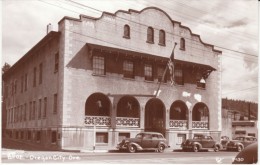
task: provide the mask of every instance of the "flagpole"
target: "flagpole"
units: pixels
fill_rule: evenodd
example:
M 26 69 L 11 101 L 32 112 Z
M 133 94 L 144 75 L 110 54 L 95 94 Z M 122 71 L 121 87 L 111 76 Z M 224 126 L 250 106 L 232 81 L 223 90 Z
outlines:
M 164 70 L 161 80 L 160 80 L 157 90 L 156 90 L 155 97 L 157 97 L 162 82 L 163 81 L 168 68 L 168 65 L 167 64 L 165 70 Z M 174 48 L 173 48 L 173 52 L 172 53 L 174 53 L 174 50 L 176 46 L 178 44 L 175 42 Z M 171 57 L 169 58 L 171 60 Z M 172 55 L 171 55 L 172 56 Z

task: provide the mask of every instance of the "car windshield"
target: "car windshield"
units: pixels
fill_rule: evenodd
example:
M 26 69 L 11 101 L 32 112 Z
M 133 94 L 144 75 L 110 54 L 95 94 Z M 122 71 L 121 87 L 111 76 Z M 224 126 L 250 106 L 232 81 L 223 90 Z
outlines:
M 136 138 L 142 138 L 142 134 L 138 134 L 137 133 Z
M 236 137 L 235 140 L 244 140 L 244 137 Z

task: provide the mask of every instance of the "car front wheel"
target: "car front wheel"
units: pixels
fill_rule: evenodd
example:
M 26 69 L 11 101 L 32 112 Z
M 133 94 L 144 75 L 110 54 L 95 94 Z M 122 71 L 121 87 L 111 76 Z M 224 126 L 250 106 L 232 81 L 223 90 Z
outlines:
M 237 148 L 237 150 L 239 153 L 242 149 L 242 146 L 239 145 Z
M 199 148 L 198 145 L 194 145 L 193 147 L 193 151 L 196 152 L 198 152 Z
M 161 143 L 158 147 L 158 152 L 162 153 L 163 151 L 164 153 L 165 146 L 162 144 Z
M 128 147 L 128 151 L 131 153 L 135 153 L 136 151 L 136 146 L 132 145 L 129 145 Z

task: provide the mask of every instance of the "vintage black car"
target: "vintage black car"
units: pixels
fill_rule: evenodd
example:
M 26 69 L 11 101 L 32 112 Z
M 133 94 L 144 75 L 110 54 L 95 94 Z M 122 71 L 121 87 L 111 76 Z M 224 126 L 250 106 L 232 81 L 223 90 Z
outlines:
M 227 150 L 235 150 L 239 152 L 245 148 L 247 146 L 257 141 L 257 139 L 255 137 L 251 136 L 238 136 L 240 137 L 236 137 L 234 140 L 230 140 L 227 144 Z
M 167 142 L 163 135 L 161 133 L 153 132 L 143 132 L 138 134 L 137 134 L 135 138 L 126 138 L 122 140 L 123 141 L 119 143 L 117 147 L 120 150 L 126 150 L 131 153 L 142 150 L 155 150 L 159 152 L 163 152 L 165 148 L 169 147 Z
M 211 136 L 204 135 L 200 134 L 202 135 L 197 135 L 192 139 L 188 139 L 181 144 L 182 150 L 185 151 L 189 151 L 199 152 L 197 151 L 207 149 L 212 149 L 216 152 L 218 152 L 221 148 L 222 150 L 222 145 L 218 142 L 214 140 L 213 139 Z

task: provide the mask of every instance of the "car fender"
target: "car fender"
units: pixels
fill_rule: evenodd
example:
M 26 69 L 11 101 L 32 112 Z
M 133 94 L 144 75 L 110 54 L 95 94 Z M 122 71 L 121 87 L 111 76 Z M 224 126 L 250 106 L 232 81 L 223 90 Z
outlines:
M 199 149 L 203 147 L 202 146 L 199 142 L 194 142 L 193 141 L 192 146 L 197 145 L 199 146 Z
M 236 143 L 236 146 L 242 146 L 242 149 L 244 149 L 244 145 L 240 142 Z
M 130 145 L 134 145 L 137 149 L 138 150 L 143 150 L 143 149 L 139 144 L 134 142 L 130 142 L 129 144 L 128 142 L 128 147 Z
M 223 145 L 220 143 L 215 143 L 213 147 L 214 149 L 216 145 L 217 147 L 218 145 L 219 149 L 223 149 Z
M 158 145 L 159 148 L 159 145 L 163 144 L 166 149 L 168 146 L 167 144 L 163 142 L 159 142 Z

